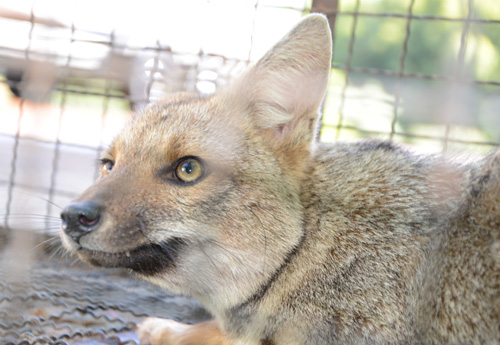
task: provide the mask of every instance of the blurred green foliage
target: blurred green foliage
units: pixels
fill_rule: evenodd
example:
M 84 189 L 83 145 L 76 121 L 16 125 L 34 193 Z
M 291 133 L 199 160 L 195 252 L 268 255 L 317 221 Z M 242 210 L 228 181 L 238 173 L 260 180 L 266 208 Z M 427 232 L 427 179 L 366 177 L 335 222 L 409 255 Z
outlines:
M 441 74 L 447 75 L 454 73 L 463 29 L 465 24 L 459 21 L 413 19 L 411 22 L 407 56 L 405 62 L 405 72 L 412 73 Z M 406 33 L 407 18 L 358 16 L 352 66 L 381 68 L 398 71 L 399 59 Z M 468 36 L 465 69 L 470 77 L 483 80 L 500 81 L 500 22 L 492 23 L 480 23 L 472 22 Z M 415 0 L 412 13 L 416 16 L 434 16 L 453 19 L 462 19 L 468 16 L 468 0 Z M 334 62 L 345 65 L 353 17 L 349 15 L 338 15 L 335 31 L 335 39 Z M 360 0 L 359 12 L 380 14 L 389 13 L 407 15 L 410 4 L 410 0 Z M 500 21 L 500 0 L 475 0 L 472 19 L 493 20 Z M 356 0 L 339 0 L 340 12 L 352 12 L 355 8 Z
M 412 7 L 413 14 L 416 18 L 411 19 L 403 69 L 403 74 L 424 74 L 430 76 L 444 77 L 444 80 L 422 79 L 403 77 L 399 82 L 397 76 L 385 76 L 352 72 L 348 76 L 348 85 L 345 89 L 345 73 L 340 70 L 334 70 L 325 109 L 324 123 L 328 126 L 337 126 L 341 117 L 341 124 L 369 131 L 390 132 L 394 114 L 397 113 L 396 132 L 442 137 L 448 123 L 457 126 L 449 134 L 451 138 L 467 141 L 487 141 L 500 142 L 500 86 L 472 83 L 452 82 L 452 79 L 500 82 L 500 0 L 473 0 L 472 19 L 489 20 L 494 22 L 471 22 L 468 32 L 463 64 L 459 63 L 459 52 L 465 23 L 462 19 L 467 18 L 469 10 L 469 0 L 415 0 Z M 400 70 L 404 43 L 407 36 L 407 26 L 410 0 L 360 0 L 352 42 L 352 33 L 357 0 L 339 0 L 339 14 L 335 23 L 333 62 L 334 66 L 345 67 L 349 62 L 350 68 L 372 68 L 386 70 L 396 75 Z M 332 131 L 325 130 L 322 136 L 331 141 Z M 369 14 L 395 14 L 404 16 L 370 16 Z M 349 61 L 349 46 L 353 41 L 352 55 Z M 404 137 L 403 141 L 416 143 L 415 139 Z M 345 93 L 345 101 L 331 100 L 340 97 Z M 431 17 L 447 18 L 437 20 Z M 365 112 L 361 116 L 355 112 Z M 398 98 L 398 107 L 394 105 Z

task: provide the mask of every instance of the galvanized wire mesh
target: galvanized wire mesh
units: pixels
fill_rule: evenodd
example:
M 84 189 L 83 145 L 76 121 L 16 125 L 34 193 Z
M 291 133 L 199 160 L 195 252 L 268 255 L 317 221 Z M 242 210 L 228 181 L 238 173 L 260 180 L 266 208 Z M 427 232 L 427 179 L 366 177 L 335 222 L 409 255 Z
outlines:
M 340 91 L 337 120 L 323 125 L 323 129 L 328 128 L 335 130 L 335 136 L 338 140 L 343 130 L 351 130 L 364 137 L 376 137 L 403 142 L 407 142 L 416 139 L 440 141 L 442 146 L 442 150 L 446 151 L 451 143 L 464 144 L 460 147 L 463 151 L 466 145 L 476 145 L 488 148 L 498 146 L 500 139 L 498 133 L 499 121 L 492 121 L 490 125 L 496 127 L 496 135 L 488 139 L 476 140 L 465 137 L 450 136 L 450 130 L 458 122 L 453 113 L 460 113 L 460 107 L 464 105 L 464 96 L 473 98 L 473 93 L 483 87 L 492 87 L 491 92 L 498 93 L 500 85 L 500 80 L 485 80 L 466 73 L 464 66 L 468 39 L 471 34 L 471 24 L 481 24 L 496 25 L 500 24 L 499 19 L 487 19 L 474 17 L 474 0 L 464 2 L 465 12 L 463 17 L 449 17 L 438 15 L 414 15 L 415 0 L 406 1 L 407 5 L 406 12 L 397 13 L 377 12 L 367 12 L 360 10 L 361 0 L 356 0 L 352 9 L 344 10 L 337 8 L 328 11 L 327 15 L 336 17 L 336 22 L 344 18 L 351 18 L 350 35 L 345 59 L 339 64 L 335 56 L 337 52 L 334 47 L 333 69 L 342 71 L 345 79 Z M 459 41 L 459 46 L 453 68 L 441 74 L 409 71 L 405 68 L 412 36 L 412 29 L 423 24 L 440 23 L 454 23 L 462 25 L 461 35 Z M 392 109 L 392 116 L 386 129 L 380 130 L 372 130 L 351 125 L 345 122 L 345 103 L 347 98 L 346 91 L 350 85 L 353 75 L 378 78 L 391 80 L 394 84 L 390 96 L 392 100 L 388 101 Z M 444 125 L 443 130 L 439 133 L 431 135 L 396 129 L 401 115 L 402 84 L 413 80 L 419 80 L 442 83 L 449 89 L 439 105 L 445 108 L 442 121 Z M 355 48 L 356 44 L 358 22 L 360 18 L 365 19 L 374 19 L 389 20 L 393 19 L 404 20 L 404 34 L 402 39 L 398 62 L 392 69 L 386 69 L 354 65 L 353 60 L 356 55 L 366 54 L 366 51 L 357 52 Z M 425 94 L 416 95 L 422 103 L 426 102 Z M 499 107 L 492 111 L 495 116 L 500 114 Z M 476 112 L 481 110 L 468 107 L 467 111 Z M 463 90 L 467 87 L 468 95 L 464 95 Z M 366 119 L 370 117 L 369 109 L 367 109 Z
M 149 45 L 134 45 L 123 41 L 115 31 L 101 32 L 51 22 L 52 30 L 38 31 L 39 27 L 48 24 L 32 10 L 26 17 L 15 20 L 27 22 L 27 43 L 14 60 L 9 57 L 12 49 L 0 41 L 0 82 L 19 97 L 2 102 L 10 105 L 0 117 L 0 214 L 3 220 L 0 232 L 0 263 L 0 343 L 27 344 L 57 344 L 85 342 L 88 338 L 100 343 L 135 343 L 133 327 L 145 314 L 195 321 L 207 317 L 195 303 L 178 298 L 115 272 L 97 272 L 57 265 L 43 255 L 45 246 L 38 243 L 57 234 L 59 208 L 78 195 L 99 173 L 92 167 L 102 148 L 113 134 L 113 124 L 120 123 L 129 116 L 129 108 L 138 109 L 168 92 L 189 91 L 208 94 L 221 87 L 258 56 L 254 48 L 262 37 L 255 34 L 256 27 L 264 21 L 258 16 L 263 10 L 280 17 L 284 12 L 300 16 L 311 11 L 325 13 L 330 20 L 334 41 L 332 81 L 323 109 L 321 140 L 349 140 L 353 137 L 374 137 L 413 144 L 438 143 L 438 150 L 469 147 L 492 148 L 500 143 L 500 79 L 484 79 L 468 72 L 466 64 L 470 38 L 475 25 L 489 25 L 500 29 L 500 18 L 482 18 L 475 15 L 475 1 L 466 0 L 463 16 L 449 16 L 416 13 L 417 0 L 408 0 L 404 11 L 364 10 L 363 0 L 353 0 L 351 6 L 342 6 L 348 1 L 316 0 L 309 3 L 292 1 L 284 7 L 281 2 L 261 0 L 245 4 L 253 14 L 249 24 L 247 53 L 237 56 L 201 49 L 194 52 L 177 49 L 161 39 Z M 413 41 L 420 26 L 434 23 L 451 23 L 462 26 L 454 61 L 446 71 L 417 71 L 409 67 L 415 48 Z M 370 53 L 360 47 L 360 24 L 362 20 L 400 21 L 402 33 L 395 64 L 387 67 L 359 63 L 359 56 Z M 82 62 L 72 51 L 41 53 L 37 48 L 39 41 L 49 42 L 64 41 L 69 47 L 104 48 L 106 53 L 93 70 L 79 67 Z M 462 121 L 461 114 L 467 111 L 487 114 L 493 135 L 474 137 L 455 135 L 454 128 Z M 440 108 L 440 131 L 413 131 L 415 119 L 436 105 Z M 385 86 L 375 95 L 365 92 L 360 85 L 373 80 Z M 474 108 L 475 102 L 486 92 L 490 106 Z M 72 105 L 83 100 L 93 105 L 82 111 Z M 428 97 L 427 88 L 438 91 L 439 102 Z M 54 62 L 45 74 L 38 75 L 44 62 Z M 47 110 L 33 102 L 49 100 L 51 107 Z M 32 239 L 19 235 L 19 229 L 29 229 Z M 128 80 L 123 75 L 133 76 L 137 72 L 140 78 Z M 205 1 L 210 6 L 219 6 L 218 1 Z M 375 115 L 373 104 L 383 109 Z M 266 20 L 273 22 L 276 17 L 268 15 Z M 56 35 L 57 30 L 65 31 L 63 36 Z
M 210 317 L 199 304 L 186 298 L 175 296 L 155 287 L 134 279 L 120 271 L 98 271 L 74 267 L 52 261 L 40 261 L 30 267 L 22 266 L 17 263 L 3 259 L 0 266 L 0 344 L 77 344 L 85 342 L 85 344 L 138 344 L 138 339 L 134 332 L 136 325 L 147 316 L 155 316 L 173 319 L 186 323 L 199 322 Z

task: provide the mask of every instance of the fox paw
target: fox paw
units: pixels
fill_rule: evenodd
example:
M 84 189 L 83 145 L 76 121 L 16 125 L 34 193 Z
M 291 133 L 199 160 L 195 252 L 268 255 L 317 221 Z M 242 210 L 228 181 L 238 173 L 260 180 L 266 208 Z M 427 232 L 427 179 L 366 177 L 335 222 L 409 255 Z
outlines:
M 151 317 L 146 319 L 138 326 L 137 333 L 141 344 L 160 345 L 182 345 L 182 336 L 190 326 L 171 320 Z

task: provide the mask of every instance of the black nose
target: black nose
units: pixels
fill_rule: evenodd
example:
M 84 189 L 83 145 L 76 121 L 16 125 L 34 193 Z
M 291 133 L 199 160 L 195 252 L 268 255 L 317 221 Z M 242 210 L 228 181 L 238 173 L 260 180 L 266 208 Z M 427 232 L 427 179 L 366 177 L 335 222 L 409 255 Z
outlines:
M 74 202 L 65 207 L 61 214 L 62 224 L 62 228 L 65 233 L 78 243 L 82 236 L 91 232 L 99 225 L 101 218 L 101 212 L 99 207 L 97 204 L 90 202 Z

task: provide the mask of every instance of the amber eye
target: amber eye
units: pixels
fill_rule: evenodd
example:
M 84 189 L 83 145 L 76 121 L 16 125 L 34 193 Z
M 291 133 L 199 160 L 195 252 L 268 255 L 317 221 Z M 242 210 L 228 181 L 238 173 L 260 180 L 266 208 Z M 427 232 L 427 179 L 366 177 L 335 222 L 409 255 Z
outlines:
M 200 161 L 193 157 L 187 157 L 180 160 L 176 167 L 175 172 L 176 177 L 182 182 L 187 183 L 192 183 L 197 181 L 203 176 L 204 172 L 203 167 Z
M 110 160 L 106 159 L 101 160 L 102 164 L 101 173 L 103 177 L 109 174 L 113 168 L 114 166 L 114 162 Z

